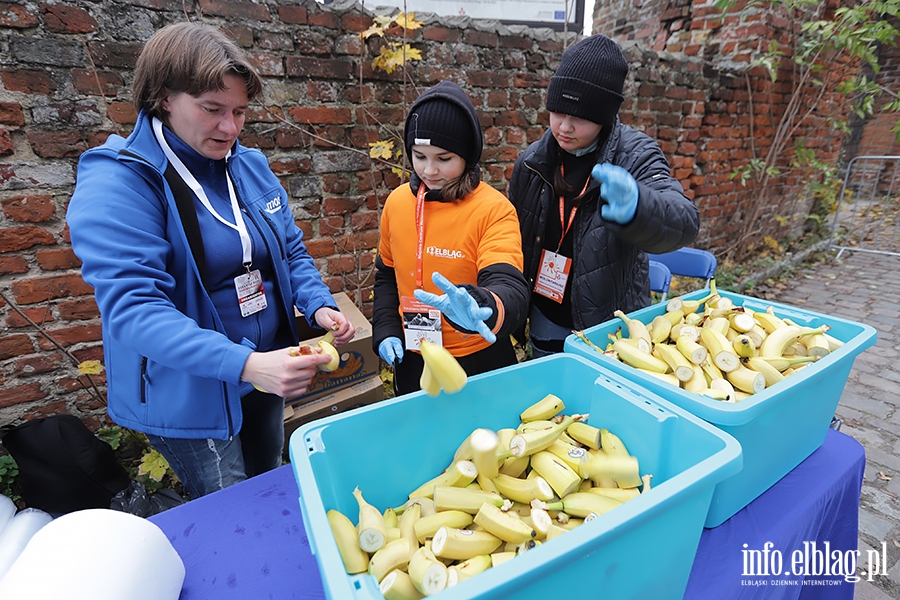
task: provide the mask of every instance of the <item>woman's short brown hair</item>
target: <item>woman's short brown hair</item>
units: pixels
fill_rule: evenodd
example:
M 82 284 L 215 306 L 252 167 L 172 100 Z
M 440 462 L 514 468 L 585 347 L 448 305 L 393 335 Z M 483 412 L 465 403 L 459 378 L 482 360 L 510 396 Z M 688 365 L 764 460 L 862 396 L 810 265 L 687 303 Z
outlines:
M 213 90 L 222 90 L 225 86 L 224 79 L 227 74 L 236 75 L 246 82 L 248 99 L 252 100 L 262 92 L 262 84 L 260 78 L 239 47 L 218 29 L 205 24 L 192 22 L 181 22 L 164 27 L 152 35 L 144 47 L 137 61 L 133 86 L 133 102 L 136 109 L 165 120 L 162 105 L 163 100 L 171 93 L 183 92 L 196 97 Z

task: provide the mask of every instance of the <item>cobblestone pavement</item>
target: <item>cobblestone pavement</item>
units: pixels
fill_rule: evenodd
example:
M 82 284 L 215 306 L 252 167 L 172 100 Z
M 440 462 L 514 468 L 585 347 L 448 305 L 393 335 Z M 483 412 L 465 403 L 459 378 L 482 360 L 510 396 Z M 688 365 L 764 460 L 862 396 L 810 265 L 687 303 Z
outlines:
M 811 267 L 798 268 L 787 283 L 767 290 L 766 297 L 774 301 L 804 309 L 868 324 L 877 330 L 877 343 L 856 357 L 836 413 L 843 422 L 840 431 L 853 437 L 866 448 L 866 466 L 859 511 L 859 548 L 861 557 L 870 549 L 881 551 L 886 542 L 888 558 L 887 575 L 865 577 L 856 585 L 855 600 L 887 600 L 900 598 L 900 275 L 900 257 L 857 252 L 844 252 L 838 260 L 833 256 L 827 261 Z

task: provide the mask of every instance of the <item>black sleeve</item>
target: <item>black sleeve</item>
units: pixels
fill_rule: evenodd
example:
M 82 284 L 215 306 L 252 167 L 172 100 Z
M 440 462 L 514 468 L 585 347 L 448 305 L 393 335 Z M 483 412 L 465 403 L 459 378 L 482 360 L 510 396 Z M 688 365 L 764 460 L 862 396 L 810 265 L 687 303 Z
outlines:
M 690 244 L 697 238 L 700 226 L 700 217 L 698 208 L 684 193 L 681 183 L 672 176 L 669 165 L 657 142 L 640 132 L 628 131 L 628 135 L 623 135 L 623 147 L 617 164 L 628 170 L 635 178 L 639 192 L 638 204 L 634 218 L 628 224 L 622 225 L 607 221 L 606 225 L 621 238 L 649 253 L 666 253 Z
M 402 340 L 404 339 L 402 320 L 399 311 L 400 301 L 395 272 L 393 268 L 385 265 L 380 256 L 377 256 L 375 262 L 376 269 L 374 290 L 372 323 L 373 327 L 373 347 L 376 353 L 381 342 L 388 337 L 397 337 Z
M 509 264 L 499 263 L 483 268 L 478 274 L 478 285 L 462 284 L 480 306 L 490 307 L 493 312 L 492 316 L 484 322 L 493 332 L 501 315 L 501 311 L 497 304 L 495 297 L 502 303 L 502 321 L 496 333 L 498 339 L 512 334 L 524 323 L 527 313 L 529 299 L 528 288 L 525 278 L 521 271 Z M 463 328 L 447 319 L 454 328 L 465 333 L 478 333 Z

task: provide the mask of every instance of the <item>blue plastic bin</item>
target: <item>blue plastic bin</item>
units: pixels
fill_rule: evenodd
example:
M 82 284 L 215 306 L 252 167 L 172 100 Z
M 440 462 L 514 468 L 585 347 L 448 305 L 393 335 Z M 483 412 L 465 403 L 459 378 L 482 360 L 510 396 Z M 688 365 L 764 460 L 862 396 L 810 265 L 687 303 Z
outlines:
M 299 488 L 303 518 L 312 553 L 316 556 L 326 596 L 333 600 L 382 599 L 374 577 L 346 574 L 326 517 L 327 509 L 339 509 L 356 522 L 358 509 L 351 492 L 358 485 L 368 501 L 380 509 L 403 504 L 409 492 L 447 467 L 456 448 L 474 428 L 516 427 L 520 412 L 549 393 L 557 394 L 566 404 L 566 413 L 591 413 L 590 423 L 605 426 L 620 436 L 630 452 L 639 458 L 642 473 L 652 473 L 652 489 L 602 516 L 505 563 L 438 593 L 441 599 L 555 598 L 560 596 L 682 599 L 715 484 L 740 470 L 741 448 L 733 438 L 695 417 L 579 356 L 560 354 L 470 378 L 462 392 L 433 398 L 419 392 L 303 425 L 290 438 L 290 455 Z
M 642 373 L 619 361 L 601 354 L 573 335 L 565 341 L 565 352 L 585 357 L 604 366 L 696 415 L 730 434 L 741 443 L 743 451 L 743 468 L 740 473 L 717 485 L 705 526 L 712 528 L 720 525 L 765 491 L 806 458 L 823 443 L 855 357 L 876 341 L 876 331 L 867 325 L 737 294 L 719 291 L 720 295 L 757 312 L 771 305 L 778 316 L 791 319 L 801 325 L 816 327 L 826 324 L 831 327 L 829 334 L 845 343 L 842 347 L 784 380 L 738 403 L 726 403 L 689 392 Z M 588 339 L 604 349 L 609 341 L 608 335 L 624 324 L 620 319 L 614 319 L 583 331 Z M 630 313 L 630 317 L 648 323 L 656 316 L 665 313 L 665 306 L 661 303 Z M 700 299 L 709 294 L 707 289 L 681 296 L 687 299 Z

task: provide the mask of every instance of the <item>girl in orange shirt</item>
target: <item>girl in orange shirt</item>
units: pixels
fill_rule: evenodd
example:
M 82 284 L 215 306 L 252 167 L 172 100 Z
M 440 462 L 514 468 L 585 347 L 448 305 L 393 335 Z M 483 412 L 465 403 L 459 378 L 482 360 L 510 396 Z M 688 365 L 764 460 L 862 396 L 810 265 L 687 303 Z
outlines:
M 417 349 L 421 338 L 439 342 L 455 356 L 469 376 L 517 363 L 510 335 L 524 322 L 529 295 L 522 269 L 521 237 L 516 212 L 504 195 L 481 180 L 479 164 L 483 145 L 482 129 L 474 106 L 460 86 L 444 81 L 423 93 L 411 107 L 405 123 L 405 144 L 414 169 L 409 182 L 391 192 L 382 211 L 374 293 L 373 326 L 373 345 L 383 360 L 394 367 L 394 384 L 397 395 L 419 390 L 423 361 Z

